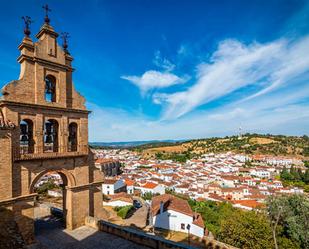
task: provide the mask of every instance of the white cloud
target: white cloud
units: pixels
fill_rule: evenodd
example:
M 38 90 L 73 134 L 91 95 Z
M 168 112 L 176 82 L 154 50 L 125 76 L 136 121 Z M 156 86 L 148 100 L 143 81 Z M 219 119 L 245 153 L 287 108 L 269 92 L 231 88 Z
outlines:
M 220 43 L 217 49 L 207 61 L 198 65 L 196 70 L 195 83 L 186 90 L 172 93 L 162 93 L 154 92 L 152 99 L 155 104 L 161 104 L 164 108 L 162 118 L 158 120 L 149 117 L 141 113 L 134 114 L 119 110 L 94 107 L 94 115 L 90 120 L 90 131 L 95 131 L 95 135 L 90 134 L 90 138 L 95 138 L 96 141 L 117 141 L 194 138 L 231 135 L 238 132 L 238 127 L 242 126 L 244 132 L 270 133 L 276 134 L 301 135 L 309 133 L 309 58 L 306 54 L 309 49 L 309 36 L 294 40 L 282 39 L 266 44 L 254 43 L 247 45 L 235 40 L 226 40 Z M 129 80 L 140 88 L 143 94 L 151 89 L 162 88 L 186 82 L 185 76 L 181 78 L 171 72 L 147 71 L 141 76 L 123 76 L 122 78 Z M 215 107 L 199 109 L 196 107 L 229 95 L 228 101 Z M 102 130 L 102 134 L 97 134 L 98 130 Z M 237 94 L 233 94 L 236 90 Z M 237 100 L 235 96 L 239 96 Z
M 309 64 L 309 56 L 304 56 L 309 50 L 309 36 L 292 42 L 282 39 L 271 43 L 263 44 L 255 43 L 247 45 L 235 40 L 226 40 L 220 43 L 218 48 L 207 63 L 203 63 L 197 66 L 196 83 L 185 91 L 178 92 L 170 94 L 156 94 L 153 98 L 156 103 L 162 103 L 165 107 L 163 119 L 171 119 L 178 118 L 199 106 L 220 98 L 244 87 L 254 85 L 259 91 L 248 97 L 248 99 L 257 97 L 275 90 L 279 87 L 294 83 L 294 79 L 308 72 Z
M 142 93 L 143 94 L 152 89 L 163 88 L 169 87 L 173 85 L 185 83 L 188 79 L 185 77 L 180 77 L 174 74 L 167 72 L 161 72 L 153 70 L 149 70 L 151 71 L 147 71 L 141 76 L 121 76 L 121 78 L 129 81 L 139 87 Z
M 169 72 L 173 71 L 175 69 L 176 65 L 174 64 L 166 58 L 163 58 L 160 51 L 156 51 L 155 54 L 153 61 L 154 65 L 156 65 L 158 67 L 163 69 L 164 71 Z
M 225 107 L 211 111 L 198 111 L 182 117 L 176 120 L 156 121 L 148 117 L 141 114 L 132 114 L 119 109 L 111 109 L 98 107 L 92 104 L 88 104 L 89 109 L 93 111 L 90 117 L 89 122 L 90 141 L 128 141 L 166 139 L 179 139 L 198 138 L 216 136 L 222 136 L 236 134 L 240 125 L 242 126 L 244 132 L 271 133 L 276 134 L 299 135 L 308 134 L 309 130 L 308 126 L 309 120 L 309 104 L 302 105 L 298 104 L 288 104 L 296 99 L 282 102 L 283 106 L 280 106 L 280 102 L 276 103 L 277 108 L 267 108 L 267 99 L 260 109 L 260 105 L 254 105 L 254 101 L 241 107 L 233 106 Z

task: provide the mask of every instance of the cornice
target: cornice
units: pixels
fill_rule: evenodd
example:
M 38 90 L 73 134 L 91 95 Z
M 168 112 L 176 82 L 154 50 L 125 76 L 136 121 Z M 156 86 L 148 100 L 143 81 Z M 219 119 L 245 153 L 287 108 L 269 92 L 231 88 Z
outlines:
M 24 103 L 12 101 L 4 100 L 0 100 L 0 107 L 3 106 L 7 106 L 24 107 L 28 107 L 43 110 L 41 109 L 54 110 L 64 112 L 79 113 L 81 113 L 88 114 L 92 112 L 88 110 L 76 109 L 68 108 L 53 106 L 44 105 L 28 103 Z
M 18 62 L 21 63 L 25 60 L 42 64 L 47 65 L 53 67 L 58 67 L 56 68 L 72 72 L 76 70 L 75 69 L 66 65 L 61 64 L 56 62 L 53 62 L 40 58 L 34 56 L 34 57 L 22 54 L 17 59 Z

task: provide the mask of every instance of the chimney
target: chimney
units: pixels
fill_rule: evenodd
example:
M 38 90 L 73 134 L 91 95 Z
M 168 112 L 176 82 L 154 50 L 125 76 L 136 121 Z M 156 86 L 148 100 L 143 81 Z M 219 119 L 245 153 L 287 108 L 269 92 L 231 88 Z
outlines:
M 160 214 L 164 213 L 163 212 L 163 210 L 164 204 L 162 200 L 160 203 Z

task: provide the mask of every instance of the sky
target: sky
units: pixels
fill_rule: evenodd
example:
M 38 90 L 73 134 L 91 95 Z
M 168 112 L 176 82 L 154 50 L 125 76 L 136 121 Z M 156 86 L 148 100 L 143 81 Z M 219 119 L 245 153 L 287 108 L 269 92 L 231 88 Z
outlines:
M 21 17 L 28 15 L 34 20 L 31 29 L 33 39 L 43 23 L 44 13 L 41 5 L 48 3 L 52 11 L 50 13 L 51 24 L 57 32 L 69 32 L 69 51 L 74 58 L 73 65 L 75 69 L 73 80 L 76 88 L 87 100 L 87 108 L 92 111 L 89 117 L 89 141 L 96 142 L 129 141 L 203 138 L 215 136 L 223 136 L 249 132 L 294 135 L 309 134 L 309 1 L 303 0 L 132 0 L 65 0 L 51 0 L 47 2 L 36 0 L 22 0 L 2 1 L 0 11 L 0 87 L 18 77 L 20 68 L 16 60 L 19 54 L 17 47 L 23 38 L 23 23 Z

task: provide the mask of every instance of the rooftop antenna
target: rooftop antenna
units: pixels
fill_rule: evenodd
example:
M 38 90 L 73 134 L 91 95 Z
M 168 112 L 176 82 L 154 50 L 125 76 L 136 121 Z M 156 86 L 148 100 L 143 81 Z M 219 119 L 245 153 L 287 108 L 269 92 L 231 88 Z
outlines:
M 238 139 L 242 139 L 242 131 L 243 133 L 242 128 L 240 125 L 238 135 Z

